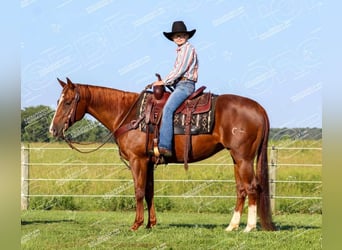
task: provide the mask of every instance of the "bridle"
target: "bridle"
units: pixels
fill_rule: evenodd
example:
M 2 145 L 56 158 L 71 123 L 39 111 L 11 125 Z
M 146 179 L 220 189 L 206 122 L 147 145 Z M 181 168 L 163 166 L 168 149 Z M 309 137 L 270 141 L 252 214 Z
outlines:
M 72 102 L 72 106 L 66 120 L 64 130 L 63 128 L 63 133 L 64 135 L 64 131 L 69 127 L 69 123 L 71 126 L 76 120 L 76 113 L 78 102 L 79 104 L 80 96 L 79 91 L 77 87 L 75 87 L 75 96 Z
M 109 132 L 106 137 L 107 137 L 105 141 L 100 145 L 96 148 L 88 151 L 85 151 L 81 150 L 73 145 L 73 144 L 84 145 L 89 145 L 92 143 L 82 143 L 74 141 L 71 140 L 64 136 L 64 132 L 76 121 L 76 113 L 78 104 L 80 100 L 80 94 L 77 85 L 75 87 L 75 96 L 72 102 L 72 105 L 66 120 L 63 130 L 63 137 L 64 141 L 68 144 L 71 149 L 75 149 L 77 151 L 81 153 L 89 153 L 94 152 L 98 150 L 106 144 L 113 136 L 112 132 L 110 130 Z

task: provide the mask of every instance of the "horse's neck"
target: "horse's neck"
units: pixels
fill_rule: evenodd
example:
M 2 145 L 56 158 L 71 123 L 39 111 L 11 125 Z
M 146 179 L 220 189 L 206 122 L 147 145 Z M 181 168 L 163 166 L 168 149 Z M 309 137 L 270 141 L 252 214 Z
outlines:
M 118 128 L 118 127 L 127 114 L 136 99 L 137 99 L 138 95 L 137 93 L 126 92 L 119 90 L 108 88 L 93 86 L 88 86 L 89 91 L 89 95 L 87 107 L 86 112 L 93 116 L 107 128 L 111 131 L 113 131 Z

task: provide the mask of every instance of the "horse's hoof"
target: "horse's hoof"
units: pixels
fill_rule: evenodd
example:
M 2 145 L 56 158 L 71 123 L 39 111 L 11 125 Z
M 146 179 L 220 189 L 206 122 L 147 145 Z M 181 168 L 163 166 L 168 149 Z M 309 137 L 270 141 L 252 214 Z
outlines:
M 152 230 L 154 226 L 150 225 L 148 225 L 147 224 L 146 229 L 148 229 Z
M 240 225 L 229 225 L 225 230 L 225 231 L 230 232 L 236 230 L 238 230 L 239 226 Z
M 130 231 L 134 231 L 138 230 L 138 228 L 142 225 L 140 224 L 136 223 L 132 225 L 130 229 L 132 230 Z
M 155 227 L 156 225 L 156 223 L 149 223 L 146 225 L 146 229 L 151 229 Z
M 246 233 L 253 231 L 251 230 L 256 230 L 256 225 L 247 225 L 243 232 Z

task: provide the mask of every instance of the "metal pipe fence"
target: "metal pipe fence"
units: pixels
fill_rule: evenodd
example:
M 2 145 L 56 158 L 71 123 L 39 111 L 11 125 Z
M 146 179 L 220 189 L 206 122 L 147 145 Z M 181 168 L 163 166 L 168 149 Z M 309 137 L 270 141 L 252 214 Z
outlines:
M 30 182 L 120 182 L 133 183 L 133 179 L 101 178 L 30 178 L 30 167 L 33 166 L 88 166 L 86 167 L 116 166 L 125 167 L 125 164 L 121 162 L 111 163 L 103 163 L 99 162 L 95 163 L 65 162 L 55 162 L 51 163 L 43 162 L 30 162 L 30 155 L 33 151 L 46 150 L 53 150 L 57 151 L 62 150 L 71 150 L 67 147 L 60 148 L 56 147 L 47 148 L 35 147 L 27 147 L 22 144 L 21 153 L 21 206 L 23 210 L 28 209 L 29 199 L 31 197 L 59 197 L 100 198 L 125 197 L 134 197 L 134 195 L 126 195 L 113 193 L 99 194 L 30 194 L 30 190 L 29 186 Z M 272 146 L 269 150 L 269 168 L 270 190 L 272 211 L 273 209 L 274 212 L 276 199 L 304 199 L 321 200 L 322 196 L 292 196 L 276 195 L 276 185 L 281 183 L 302 184 L 314 184 L 321 185 L 323 181 L 311 180 L 277 180 L 277 176 L 276 172 L 278 167 L 290 167 L 294 166 L 309 167 L 322 167 L 322 164 L 318 163 L 278 163 L 278 152 L 284 150 L 317 150 L 321 151 L 323 148 L 313 147 L 302 148 L 290 147 L 278 147 Z M 192 183 L 235 183 L 235 180 L 195 179 L 155 179 L 155 182 Z M 183 194 L 179 195 L 173 194 L 164 194 L 162 195 L 155 195 L 156 198 L 235 198 L 235 195 L 203 195 Z M 229 166 L 233 167 L 233 164 L 215 163 L 216 164 L 197 163 L 194 165 L 204 165 L 209 167 L 214 166 Z M 109 148 L 102 148 L 99 150 L 117 150 L 116 146 Z M 177 164 L 168 164 L 171 166 Z M 85 149 L 93 149 L 89 147 Z

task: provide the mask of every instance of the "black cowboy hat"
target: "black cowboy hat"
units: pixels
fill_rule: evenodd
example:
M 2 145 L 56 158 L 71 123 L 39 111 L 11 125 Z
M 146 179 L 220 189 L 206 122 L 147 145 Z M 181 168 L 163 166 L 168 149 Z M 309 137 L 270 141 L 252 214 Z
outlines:
M 187 33 L 189 35 L 189 39 L 195 34 L 196 30 L 197 29 L 190 30 L 192 31 L 187 31 L 186 25 L 185 25 L 183 21 L 175 21 L 172 26 L 172 32 L 163 32 L 163 33 L 167 39 L 168 39 L 172 41 L 174 40 L 172 38 L 175 33 Z

